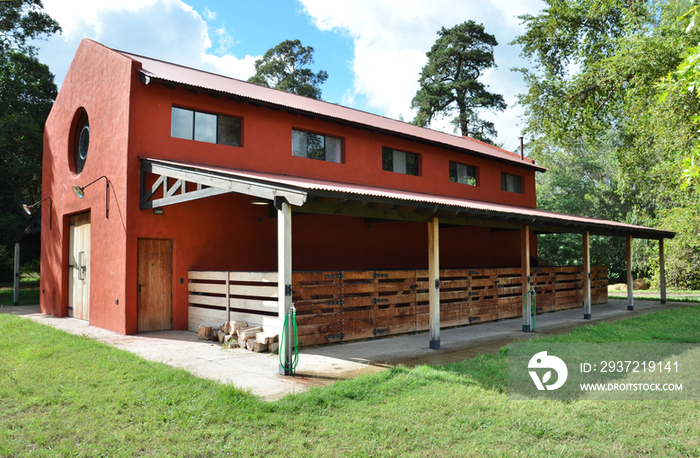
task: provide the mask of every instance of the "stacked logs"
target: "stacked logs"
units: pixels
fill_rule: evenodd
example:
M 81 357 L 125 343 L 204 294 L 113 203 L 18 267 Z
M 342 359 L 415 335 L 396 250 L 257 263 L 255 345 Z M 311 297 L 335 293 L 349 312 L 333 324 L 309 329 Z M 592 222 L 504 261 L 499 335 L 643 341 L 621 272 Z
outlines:
M 261 326 L 250 326 L 244 321 L 237 320 L 226 322 L 219 327 L 207 325 L 200 325 L 198 328 L 198 339 L 217 341 L 222 345 L 232 349 L 239 348 L 260 353 L 265 352 L 277 353 L 279 348 L 278 335 L 272 333 L 264 332 Z

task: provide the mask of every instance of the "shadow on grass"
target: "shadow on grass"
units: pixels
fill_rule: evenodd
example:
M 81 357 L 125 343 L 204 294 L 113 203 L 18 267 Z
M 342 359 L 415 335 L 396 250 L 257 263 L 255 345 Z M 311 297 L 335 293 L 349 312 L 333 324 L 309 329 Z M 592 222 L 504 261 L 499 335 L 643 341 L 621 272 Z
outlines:
M 529 343 L 700 343 L 700 306 L 680 309 L 672 309 L 611 323 L 604 323 L 578 328 L 567 334 L 532 339 Z M 503 393 L 507 393 L 508 381 L 508 348 L 503 346 L 497 354 L 483 354 L 468 360 L 431 367 L 436 370 L 460 376 L 472 381 L 484 389 Z
M 40 298 L 40 290 L 27 290 L 21 289 L 19 293 L 19 305 L 32 305 L 39 304 Z M 13 290 L 9 289 L 0 290 L 0 305 L 5 306 L 11 306 L 13 303 Z

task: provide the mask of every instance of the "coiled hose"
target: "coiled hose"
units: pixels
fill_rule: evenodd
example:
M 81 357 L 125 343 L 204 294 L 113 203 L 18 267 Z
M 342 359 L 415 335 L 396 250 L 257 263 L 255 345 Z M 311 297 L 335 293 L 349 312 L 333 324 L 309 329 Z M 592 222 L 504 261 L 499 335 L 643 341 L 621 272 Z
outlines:
M 532 326 L 529 332 L 534 332 L 536 323 L 536 292 L 534 288 L 533 288 L 527 292 L 524 299 L 523 308 L 523 328 L 525 329 L 526 324 L 525 317 L 527 312 L 526 308 L 527 302 L 528 297 L 532 296 L 531 314 L 532 318 Z
M 280 344 L 278 353 L 280 366 L 286 371 L 295 373 L 299 358 L 298 332 L 296 320 L 296 310 L 293 304 L 285 317 L 284 324 L 280 334 Z M 285 350 L 288 337 L 287 334 L 288 325 L 290 318 L 292 321 L 292 330 L 294 342 L 294 353 L 291 361 L 286 361 L 286 352 Z

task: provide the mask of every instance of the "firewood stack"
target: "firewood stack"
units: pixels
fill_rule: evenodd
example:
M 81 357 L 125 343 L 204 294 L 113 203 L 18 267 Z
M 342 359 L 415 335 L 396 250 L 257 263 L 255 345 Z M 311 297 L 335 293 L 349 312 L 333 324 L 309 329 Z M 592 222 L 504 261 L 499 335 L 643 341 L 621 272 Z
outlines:
M 224 346 L 231 348 L 239 348 L 256 352 L 266 352 L 277 353 L 279 348 L 278 335 L 273 333 L 263 332 L 262 326 L 250 326 L 244 321 L 237 320 L 226 322 L 219 328 L 212 326 L 200 325 L 198 329 L 198 339 L 217 341 Z

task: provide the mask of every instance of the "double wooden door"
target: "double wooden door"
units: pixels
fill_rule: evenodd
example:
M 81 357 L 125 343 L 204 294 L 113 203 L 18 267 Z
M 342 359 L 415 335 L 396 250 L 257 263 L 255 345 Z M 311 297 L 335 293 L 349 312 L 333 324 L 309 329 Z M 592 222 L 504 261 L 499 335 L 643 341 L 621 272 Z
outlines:
M 90 271 L 91 239 L 91 216 L 90 211 L 70 216 L 69 221 L 69 263 L 68 267 L 69 275 L 68 315 L 80 319 L 89 320 Z

